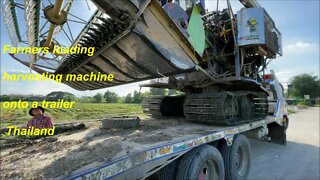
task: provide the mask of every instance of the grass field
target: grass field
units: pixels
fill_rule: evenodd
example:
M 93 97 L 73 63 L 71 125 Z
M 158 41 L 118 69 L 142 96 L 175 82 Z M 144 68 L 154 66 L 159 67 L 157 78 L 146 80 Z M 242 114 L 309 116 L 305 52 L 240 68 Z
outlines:
M 76 102 L 73 108 L 69 109 L 46 109 L 45 114 L 49 115 L 54 119 L 54 123 L 71 122 L 78 122 L 89 121 L 106 117 L 121 116 L 127 115 L 130 116 L 144 116 L 140 104 L 122 104 L 118 103 L 114 104 L 108 103 L 78 103 Z M 1 127 L 5 127 L 9 125 L 13 125 L 17 126 L 22 125 L 26 125 L 27 121 L 32 117 L 28 113 L 29 109 L 4 109 L 1 102 L 1 114 L 0 118 L 1 120 Z

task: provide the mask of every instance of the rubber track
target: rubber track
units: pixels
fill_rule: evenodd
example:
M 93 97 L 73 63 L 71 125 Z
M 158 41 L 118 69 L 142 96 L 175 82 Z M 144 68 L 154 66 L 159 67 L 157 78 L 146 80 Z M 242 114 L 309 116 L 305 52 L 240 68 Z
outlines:
M 254 92 L 246 91 L 241 91 L 239 92 L 216 92 L 212 93 L 192 94 L 187 97 L 184 104 L 184 113 L 188 121 L 205 124 L 220 125 L 235 125 L 243 123 L 255 121 L 264 118 L 267 114 L 267 99 L 265 93 Z M 245 96 L 249 95 L 257 97 L 253 99 L 254 105 L 254 113 L 253 118 L 241 118 L 240 114 L 228 114 L 225 110 L 225 103 L 228 96 L 234 98 L 239 98 Z
M 153 117 L 161 117 L 162 115 L 161 111 L 160 110 L 160 106 L 162 101 L 165 97 L 166 96 L 157 95 L 153 95 L 155 96 L 150 96 L 144 99 L 142 103 L 142 108 L 144 113 L 151 115 Z

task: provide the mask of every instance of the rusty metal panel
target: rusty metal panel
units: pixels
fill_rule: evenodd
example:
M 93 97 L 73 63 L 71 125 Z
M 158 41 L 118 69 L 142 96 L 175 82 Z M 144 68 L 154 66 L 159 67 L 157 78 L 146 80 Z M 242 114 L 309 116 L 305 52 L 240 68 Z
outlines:
M 100 54 L 107 60 L 108 60 L 115 66 L 122 71 L 127 74 L 129 74 L 129 77 L 133 79 L 137 79 L 146 78 L 151 75 L 149 71 L 146 69 L 140 64 L 139 64 L 127 54 L 121 48 L 116 45 L 110 48 L 106 51 Z
M 112 66 L 108 59 L 104 59 L 103 57 L 99 56 L 98 57 L 94 59 L 91 63 L 91 64 L 96 66 L 100 68 L 103 71 L 99 71 L 102 73 L 111 74 L 113 74 L 115 78 L 116 79 L 120 81 L 124 81 L 128 82 L 134 80 L 130 78 L 124 73 L 119 69 L 115 67 Z
M 145 37 L 155 48 L 161 55 L 175 67 L 179 69 L 184 70 L 192 68 L 195 66 L 195 62 L 191 58 L 188 53 L 183 47 L 183 45 L 179 40 L 186 38 L 182 35 L 178 36 L 174 29 L 169 26 L 174 26 L 174 24 L 169 24 L 172 22 L 167 22 L 162 16 L 158 14 L 154 14 L 156 10 L 152 10 L 151 6 L 144 10 L 143 17 L 143 21 L 139 21 L 135 27 L 135 31 L 140 34 L 141 37 Z M 160 10 L 165 12 L 162 9 Z M 187 42 L 187 39 L 184 40 Z

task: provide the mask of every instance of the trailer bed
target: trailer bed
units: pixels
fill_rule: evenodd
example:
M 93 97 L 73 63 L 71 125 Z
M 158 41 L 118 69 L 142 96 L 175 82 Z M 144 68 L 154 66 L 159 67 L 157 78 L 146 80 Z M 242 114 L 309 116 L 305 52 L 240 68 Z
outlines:
M 67 134 L 58 135 L 58 141 L 49 143 L 43 142 L 7 149 L 1 150 L 2 178 L 52 178 L 63 179 L 67 178 L 72 179 L 104 179 L 108 178 L 117 179 L 142 179 L 158 170 L 191 149 L 202 144 L 209 143 L 222 138 L 229 139 L 235 134 L 243 132 L 274 122 L 281 123 L 281 119 L 269 115 L 266 119 L 250 123 L 234 126 L 225 127 L 204 125 L 186 122 L 184 118 L 156 119 L 149 118 L 141 120 L 141 126 L 136 128 L 126 129 L 110 129 L 112 130 L 101 129 L 101 121 L 90 122 L 86 124 L 88 128 Z

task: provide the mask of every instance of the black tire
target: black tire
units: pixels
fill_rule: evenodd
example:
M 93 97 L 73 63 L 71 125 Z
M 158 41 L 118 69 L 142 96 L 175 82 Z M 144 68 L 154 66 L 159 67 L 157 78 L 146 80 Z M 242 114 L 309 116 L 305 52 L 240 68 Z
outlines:
M 225 174 L 224 170 L 223 159 L 220 153 L 215 147 L 208 145 L 205 145 L 198 147 L 184 155 L 179 164 L 179 166 L 176 178 L 178 180 L 192 180 L 199 179 L 199 176 L 207 176 L 210 178 L 208 179 L 213 179 L 224 180 L 224 174 Z
M 225 178 L 228 180 L 241 180 L 246 179 L 248 175 L 250 170 L 251 158 L 251 150 L 250 145 L 248 140 L 244 135 L 240 134 L 237 135 L 235 135 L 233 143 L 231 146 L 227 146 L 227 145 L 226 141 L 222 146 L 221 153 L 223 157 L 224 161 L 225 173 Z
M 179 159 L 175 160 L 166 166 L 164 167 L 159 171 L 158 180 L 175 180 L 176 178 L 176 176 L 179 164 L 179 160 L 177 160 Z

